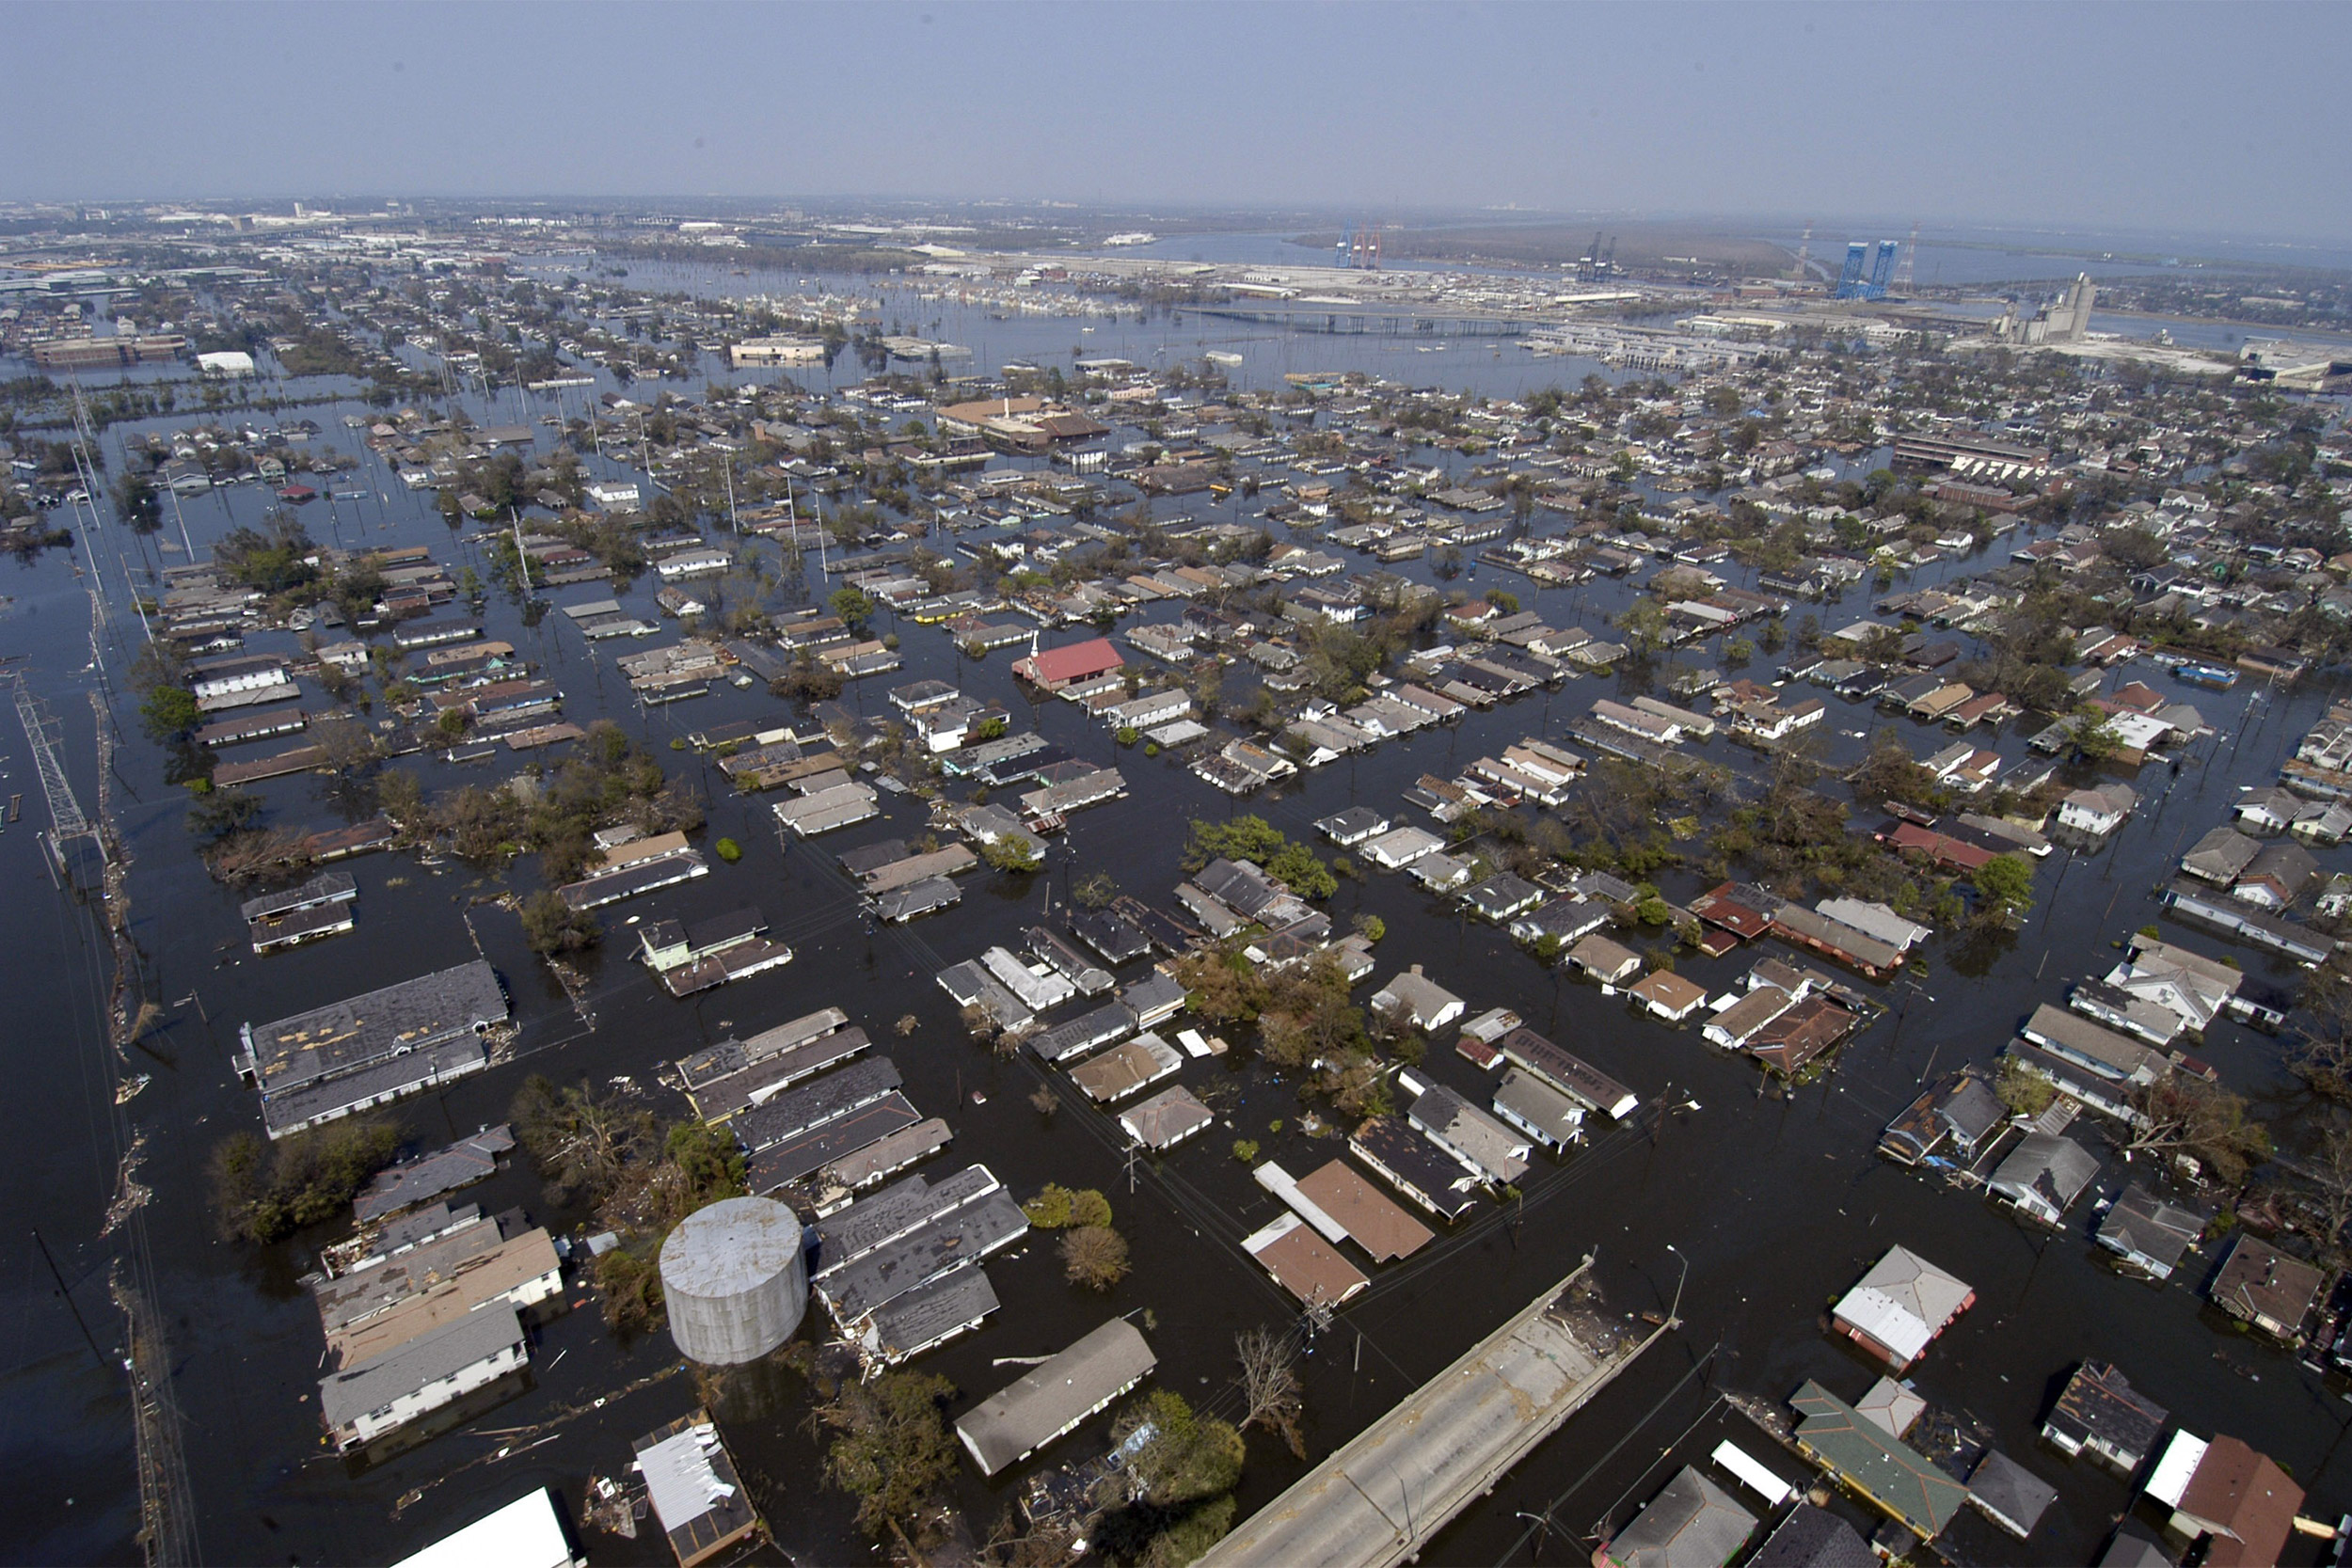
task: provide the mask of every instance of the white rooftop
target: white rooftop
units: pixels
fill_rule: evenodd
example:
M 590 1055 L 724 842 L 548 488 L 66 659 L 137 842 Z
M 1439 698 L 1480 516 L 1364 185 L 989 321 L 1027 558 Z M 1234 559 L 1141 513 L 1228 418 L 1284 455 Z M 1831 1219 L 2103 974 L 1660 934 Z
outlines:
M 574 1557 L 550 1494 L 543 1486 L 394 1564 L 394 1568 L 569 1568 L 580 1560 Z
M 2177 1431 L 2151 1474 L 2145 1488 L 2146 1492 L 2169 1507 L 2177 1508 L 2207 1449 L 2207 1442 L 2184 1431 Z
M 651 1504 L 665 1531 L 674 1531 L 707 1513 L 733 1496 L 734 1488 L 720 1479 L 708 1457 L 720 1445 L 713 1424 L 704 1421 L 642 1450 L 636 1462 L 646 1481 Z
M 1891 1249 L 1836 1307 L 1834 1315 L 1906 1361 L 1918 1355 L 1940 1329 L 1963 1308 L 1972 1292 L 1972 1287 L 1899 1245 Z

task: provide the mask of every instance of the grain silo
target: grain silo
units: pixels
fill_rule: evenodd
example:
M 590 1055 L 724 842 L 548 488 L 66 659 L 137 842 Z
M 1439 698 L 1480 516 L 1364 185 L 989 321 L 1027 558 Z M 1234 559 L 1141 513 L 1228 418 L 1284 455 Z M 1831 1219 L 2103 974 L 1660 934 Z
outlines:
M 660 1252 L 660 1271 L 672 1335 L 679 1350 L 691 1360 L 711 1365 L 735 1365 L 759 1359 L 791 1337 L 803 1319 L 808 1290 L 801 1221 L 785 1204 L 746 1196 L 711 1204 L 691 1215 L 672 1231 Z

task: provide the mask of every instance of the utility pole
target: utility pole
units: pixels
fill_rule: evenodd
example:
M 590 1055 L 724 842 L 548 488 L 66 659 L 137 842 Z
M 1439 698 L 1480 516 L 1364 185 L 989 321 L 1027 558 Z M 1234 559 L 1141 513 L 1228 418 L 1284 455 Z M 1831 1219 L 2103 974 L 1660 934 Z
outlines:
M 188 562 L 193 565 L 195 558 L 192 542 L 185 521 L 179 490 L 175 482 L 165 486 L 171 497 L 176 520 L 183 535 L 183 548 Z
M 97 1344 L 89 1327 L 73 1300 L 54 1257 L 37 1227 L 30 1232 L 53 1276 L 60 1295 L 101 1367 L 111 1371 L 112 1366 Z

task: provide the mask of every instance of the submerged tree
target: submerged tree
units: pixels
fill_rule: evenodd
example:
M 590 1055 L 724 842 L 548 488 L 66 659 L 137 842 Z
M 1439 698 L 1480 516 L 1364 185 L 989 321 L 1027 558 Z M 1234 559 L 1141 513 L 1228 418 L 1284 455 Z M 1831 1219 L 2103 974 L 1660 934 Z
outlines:
M 1242 1370 L 1238 1384 L 1245 1403 L 1242 1430 L 1257 1427 L 1281 1438 L 1295 1457 L 1305 1458 L 1306 1447 L 1300 1424 L 1304 1410 L 1303 1388 L 1296 1370 L 1297 1351 L 1287 1335 L 1279 1335 L 1262 1325 L 1236 1334 L 1235 1350 Z
M 250 1132 L 235 1132 L 215 1147 L 209 1162 L 212 1213 L 223 1237 L 266 1244 L 302 1228 L 346 1213 L 354 1196 L 397 1152 L 403 1135 L 397 1122 L 364 1117 L 335 1121 L 272 1143 Z
M 2123 1146 L 2127 1152 L 2145 1151 L 2189 1156 L 2199 1162 L 2214 1180 L 2227 1187 L 2242 1183 L 2251 1169 L 2270 1157 L 2273 1143 L 2266 1126 L 2250 1119 L 2246 1100 L 2201 1077 L 2175 1072 L 2129 1091 L 2130 1106 L 2141 1120 Z
M 1128 1244 L 1123 1236 L 1107 1225 L 1084 1225 L 1065 1231 L 1058 1245 L 1068 1282 L 1099 1291 L 1107 1291 L 1124 1278 L 1130 1268 Z
M 857 1523 L 868 1536 L 879 1536 L 895 1525 L 903 1528 L 956 1473 L 956 1449 L 942 1414 L 943 1405 L 956 1394 L 955 1385 L 943 1376 L 896 1369 L 868 1383 L 846 1383 L 837 1397 L 816 1410 L 816 1419 L 837 1433 L 824 1459 L 825 1479 L 859 1499 Z

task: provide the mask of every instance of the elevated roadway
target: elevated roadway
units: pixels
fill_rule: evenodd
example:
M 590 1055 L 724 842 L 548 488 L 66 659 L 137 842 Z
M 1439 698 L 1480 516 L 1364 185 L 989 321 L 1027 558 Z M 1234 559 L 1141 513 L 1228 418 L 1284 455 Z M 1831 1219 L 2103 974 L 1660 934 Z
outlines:
M 1630 1342 L 1611 1342 L 1603 1324 L 1567 1306 L 1568 1291 L 1590 1265 L 1590 1259 L 1241 1525 L 1199 1560 L 1199 1568 L 1385 1568 L 1413 1560 L 1458 1513 L 1493 1485 L 1654 1342 L 1664 1327 Z

